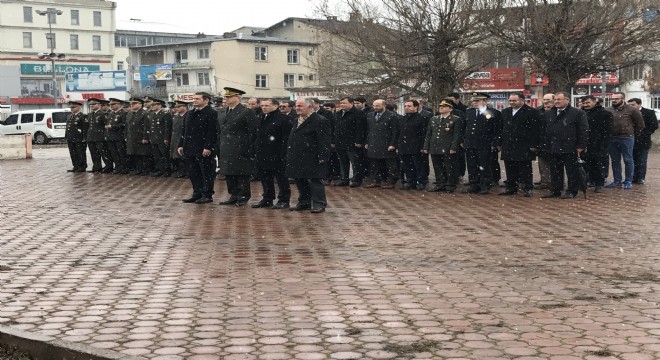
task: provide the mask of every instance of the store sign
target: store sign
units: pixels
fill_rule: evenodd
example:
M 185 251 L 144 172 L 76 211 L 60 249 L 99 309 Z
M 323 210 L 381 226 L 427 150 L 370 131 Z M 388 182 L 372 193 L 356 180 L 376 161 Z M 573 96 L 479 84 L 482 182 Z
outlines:
M 46 105 L 53 104 L 54 102 L 53 98 L 29 98 L 19 97 L 15 97 L 11 99 L 12 104 L 19 105 Z M 57 99 L 58 104 L 63 104 L 67 101 L 62 98 Z
M 95 72 L 66 73 L 66 91 L 97 91 L 101 90 L 114 91 L 126 91 L 127 87 L 126 75 L 126 71 L 99 71 Z
M 170 95 L 170 99 L 173 101 L 181 101 L 190 102 L 194 100 L 194 93 L 176 93 Z
M 587 77 L 582 78 L 577 81 L 576 85 L 601 85 L 603 81 L 600 73 L 598 74 L 592 74 Z M 614 85 L 619 84 L 619 80 L 615 72 L 608 72 L 606 76 L 606 83 Z
M 480 71 L 472 73 L 465 78 L 463 88 L 467 91 L 500 90 L 509 90 L 511 91 L 524 89 L 525 85 L 525 72 L 523 68 L 506 68 L 502 69 L 484 69 Z
M 26 75 L 52 75 L 52 68 L 51 64 L 47 63 L 42 63 L 40 64 L 20 64 L 20 68 L 21 74 Z M 56 74 L 61 75 L 67 73 L 96 71 L 100 70 L 100 65 L 79 65 L 59 64 L 55 65 Z

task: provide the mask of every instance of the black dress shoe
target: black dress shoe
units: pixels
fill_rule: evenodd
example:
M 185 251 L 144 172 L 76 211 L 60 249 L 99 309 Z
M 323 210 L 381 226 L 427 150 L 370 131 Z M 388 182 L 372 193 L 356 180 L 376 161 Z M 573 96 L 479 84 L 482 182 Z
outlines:
M 489 194 L 490 189 L 487 187 L 485 188 L 480 190 L 479 192 L 482 196 L 483 195 Z
M 197 196 L 193 196 L 189 198 L 187 198 L 182 200 L 182 202 L 187 203 L 194 203 L 198 200 L 202 198 Z
M 161 172 L 153 172 L 149 174 L 150 176 L 155 177 L 159 177 L 163 176 L 163 173 Z
M 91 169 L 93 170 L 89 170 L 86 172 L 93 173 L 100 172 L 103 170 L 101 169 Z
M 86 172 L 86 169 L 85 168 L 82 168 L 74 170 L 74 172 Z
M 325 206 L 321 205 L 316 205 L 312 207 L 311 208 L 311 213 L 321 213 L 325 211 Z
M 361 186 L 362 184 L 361 180 L 360 182 L 351 182 L 349 186 L 349 187 L 353 188 L 357 188 Z
M 130 174 L 130 170 L 126 169 L 127 170 L 124 170 L 120 173 L 125 174 Z
M 287 202 L 279 202 L 277 203 L 270 208 L 274 209 L 285 209 L 290 208 L 290 204 Z
M 341 181 L 337 182 L 334 186 L 340 187 L 349 186 L 349 181 Z
M 220 200 L 219 205 L 233 205 L 237 203 L 238 202 L 238 198 L 234 197 L 231 197 L 227 200 L 221 201 Z
M 252 208 L 260 208 L 271 207 L 273 206 L 273 202 L 271 201 L 265 200 L 261 200 L 261 201 L 255 204 L 251 205 Z
M 603 191 L 603 186 L 595 186 L 594 191 L 596 193 L 602 193 Z
M 113 168 L 109 168 L 110 167 L 106 168 L 103 168 L 101 172 L 104 173 L 111 173 L 113 172 Z
M 575 194 L 571 192 L 565 192 L 563 196 L 561 196 L 561 199 L 572 199 L 576 197 L 576 194 Z
M 541 197 L 542 198 L 559 198 L 561 197 L 561 193 L 557 192 L 551 192 Z
M 533 195 L 533 194 L 532 190 L 524 190 L 523 193 L 523 197 L 532 197 Z
M 471 187 L 464 190 L 463 191 L 464 194 L 475 194 L 480 192 L 481 191 L 477 188 L 476 188 Z
M 184 178 L 185 176 L 185 174 L 178 174 L 174 177 L 179 178 Z
M 440 186 L 436 185 L 425 191 L 430 192 L 438 192 L 446 190 L 444 186 Z
M 79 169 L 73 168 L 75 169 L 68 169 L 67 172 L 75 172 Z
M 208 197 L 203 197 L 195 201 L 196 204 L 201 204 L 212 203 L 213 201 L 213 199 Z
M 291 211 L 299 211 L 310 210 L 311 208 L 311 204 L 299 204 L 289 209 Z
M 512 190 L 508 190 L 501 192 L 497 195 L 504 196 L 511 196 L 516 194 L 516 191 Z
M 236 203 L 237 206 L 242 206 L 247 204 L 249 200 L 249 198 L 239 198 Z

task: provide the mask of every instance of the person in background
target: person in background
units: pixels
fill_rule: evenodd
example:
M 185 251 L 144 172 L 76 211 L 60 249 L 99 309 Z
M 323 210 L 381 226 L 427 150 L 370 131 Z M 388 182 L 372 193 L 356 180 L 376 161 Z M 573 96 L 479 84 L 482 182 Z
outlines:
M 595 185 L 594 192 L 599 193 L 603 191 L 605 180 L 605 176 L 603 176 L 603 168 L 605 168 L 609 159 L 608 150 L 609 137 L 612 132 L 612 113 L 603 108 L 596 100 L 593 95 L 588 95 L 581 98 L 582 107 L 587 116 L 589 128 L 588 142 L 587 147 L 582 157 L 585 161 L 586 169 L 589 180 Z
M 625 103 L 625 94 L 622 92 L 616 92 L 611 95 L 612 107 L 607 109 L 613 114 L 613 128 L 608 147 L 612 168 L 613 182 L 605 186 L 607 188 L 617 188 L 632 189 L 632 182 L 634 174 L 634 167 L 633 152 L 635 137 L 640 136 L 645 126 L 643 117 L 639 110 Z M 621 162 L 622 158 L 625 165 L 625 179 L 622 179 L 622 173 Z
M 424 146 L 422 152 L 425 154 L 430 154 L 435 174 L 435 185 L 426 191 L 433 192 L 444 191 L 450 193 L 455 191 L 458 181 L 459 160 L 458 153 L 461 141 L 462 120 L 459 116 L 452 114 L 454 104 L 452 100 L 448 98 L 442 100 L 438 106 L 438 114 L 430 119 L 425 138 Z
M 651 136 L 658 128 L 658 120 L 654 110 L 645 108 L 641 106 L 642 101 L 638 98 L 632 98 L 628 100 L 628 104 L 641 112 L 644 122 L 644 128 L 639 136 L 636 136 L 633 151 L 634 173 L 632 183 L 639 184 L 645 184 L 645 179 L 646 175 L 648 155 L 652 145 Z

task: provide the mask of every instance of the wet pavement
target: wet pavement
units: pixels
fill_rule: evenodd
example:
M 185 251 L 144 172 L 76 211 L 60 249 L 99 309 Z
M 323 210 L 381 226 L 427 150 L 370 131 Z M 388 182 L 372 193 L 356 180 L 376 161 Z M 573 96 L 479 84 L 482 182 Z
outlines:
M 197 205 L 179 202 L 191 193 L 188 180 L 71 173 L 65 147 L 36 148 L 33 160 L 0 162 L 0 324 L 129 354 L 155 359 L 556 359 L 660 359 L 660 153 L 651 153 L 647 185 L 569 200 L 541 200 L 538 190 L 533 198 L 431 193 L 399 190 L 328 188 L 329 210 L 323 214 L 219 206 L 216 202 L 227 197 L 224 182 L 217 181 L 215 204 Z M 253 201 L 259 201 L 260 185 L 253 182 Z

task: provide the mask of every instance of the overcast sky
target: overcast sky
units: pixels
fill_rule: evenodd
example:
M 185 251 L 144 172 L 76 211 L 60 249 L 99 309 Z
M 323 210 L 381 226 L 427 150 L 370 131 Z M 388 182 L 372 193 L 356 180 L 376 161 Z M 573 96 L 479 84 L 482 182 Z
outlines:
M 136 18 L 146 22 L 156 22 L 172 24 L 177 26 L 187 33 L 201 33 L 218 35 L 238 28 L 242 26 L 267 27 L 288 17 L 314 17 L 314 7 L 318 4 L 318 0 L 240 0 L 236 1 L 220 0 L 191 0 L 180 2 L 167 2 L 152 0 L 114 0 L 117 4 L 116 14 L 119 28 L 119 21 L 127 21 L 132 18 Z

